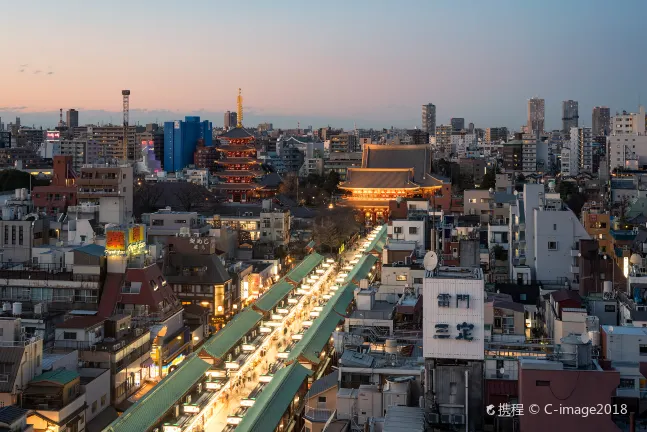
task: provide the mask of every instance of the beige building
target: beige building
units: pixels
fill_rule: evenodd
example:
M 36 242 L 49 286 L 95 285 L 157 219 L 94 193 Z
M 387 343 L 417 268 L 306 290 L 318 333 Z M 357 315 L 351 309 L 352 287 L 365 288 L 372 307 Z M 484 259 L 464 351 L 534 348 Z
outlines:
M 328 421 L 333 415 L 337 408 L 338 372 L 334 372 L 320 378 L 312 384 L 305 398 L 305 407 L 303 416 L 305 425 L 305 431 L 310 432 L 322 432 Z
M 77 193 L 79 206 L 85 203 L 99 205 L 99 223 L 112 223 L 120 225 L 127 223 L 132 218 L 133 210 L 134 178 L 132 166 L 124 165 L 84 165 L 76 181 L 78 189 Z

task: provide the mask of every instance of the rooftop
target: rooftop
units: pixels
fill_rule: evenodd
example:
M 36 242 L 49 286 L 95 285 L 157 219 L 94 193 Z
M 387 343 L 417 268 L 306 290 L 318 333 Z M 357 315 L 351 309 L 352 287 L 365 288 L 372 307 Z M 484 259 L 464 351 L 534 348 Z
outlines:
M 647 328 L 638 327 L 618 326 L 602 325 L 601 327 L 603 331 L 607 334 L 630 335 L 647 336 Z
M 440 279 L 462 279 L 483 280 L 483 274 L 481 268 L 453 267 L 442 266 L 433 271 L 426 270 L 425 278 Z
M 80 376 L 76 371 L 71 371 L 64 369 L 57 369 L 57 370 L 46 372 L 40 375 L 33 378 L 30 382 L 30 384 L 45 382 L 53 382 L 62 385 L 64 385 L 74 380 Z
M 66 320 L 61 323 L 57 324 L 56 328 L 61 329 L 86 329 L 91 328 L 97 326 L 101 324 L 105 321 L 105 317 L 95 316 L 76 316 Z
M 14 422 L 20 419 L 27 414 L 30 410 L 24 409 L 14 405 L 6 406 L 0 408 L 0 423 L 10 425 Z

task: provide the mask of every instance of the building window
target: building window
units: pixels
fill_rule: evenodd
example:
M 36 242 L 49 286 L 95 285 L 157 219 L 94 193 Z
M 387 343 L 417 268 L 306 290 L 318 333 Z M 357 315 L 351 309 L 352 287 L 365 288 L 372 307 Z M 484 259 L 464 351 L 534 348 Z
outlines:
M 558 249 L 558 243 L 554 241 L 549 241 L 548 244 L 548 250 L 555 251 Z
M 474 198 L 470 198 L 469 201 L 469 203 L 476 203 L 476 199 Z
M 520 301 L 526 301 L 527 299 L 527 295 L 525 293 L 521 293 L 519 299 L 520 297 Z
M 326 403 L 327 400 L 325 396 L 319 396 L 318 399 L 318 403 Z
M 94 401 L 92 404 L 91 408 L 91 412 L 94 413 L 96 412 L 97 408 L 97 401 Z
M 396 281 L 405 281 L 407 280 L 407 276 L 404 274 L 398 274 L 400 275 L 396 275 Z
M 77 334 L 74 332 L 64 332 L 63 337 L 66 340 L 76 340 L 77 338 Z
M 402 227 L 395 227 L 393 228 L 394 234 L 401 234 L 402 232 Z
M 557 229 L 557 224 L 553 224 L 553 230 L 556 231 Z
M 412 235 L 416 235 L 417 233 L 417 227 L 409 227 L 409 234 Z
M 616 312 L 616 306 L 613 304 L 609 304 L 611 305 L 605 305 L 605 312 Z
M 647 345 L 643 344 L 640 344 L 639 346 L 639 350 L 640 356 L 647 356 Z
M 105 406 L 105 405 L 107 401 L 107 394 L 103 394 L 105 395 L 102 395 L 101 400 L 101 405 L 102 407 Z
M 550 381 L 540 380 L 536 380 L 536 386 L 550 386 Z
M 422 284 L 423 282 L 423 278 L 413 278 L 413 283 L 416 284 Z

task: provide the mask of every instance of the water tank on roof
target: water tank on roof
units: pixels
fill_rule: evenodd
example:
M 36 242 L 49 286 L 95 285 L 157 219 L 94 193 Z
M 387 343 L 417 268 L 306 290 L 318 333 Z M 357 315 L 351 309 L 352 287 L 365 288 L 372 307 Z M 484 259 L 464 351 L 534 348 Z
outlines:
M 570 334 L 569 335 L 561 339 L 560 352 L 560 360 L 566 366 L 574 368 L 584 368 L 589 366 L 592 360 L 591 345 L 588 341 L 584 343 L 579 335 Z
M 14 316 L 20 316 L 22 313 L 22 303 L 20 302 L 14 302 L 12 308 L 12 312 Z
M 3 312 L 10 312 L 12 310 L 12 306 L 10 302 L 4 302 L 3 305 Z
M 591 343 L 591 345 L 596 347 L 600 346 L 600 332 L 598 331 L 589 331 L 588 333 L 588 337 Z
M 22 188 L 21 191 L 21 200 L 26 200 L 27 198 L 27 190 L 26 188 Z
M 603 292 L 606 293 L 611 293 L 613 289 L 612 288 L 612 281 L 604 281 L 603 284 Z
M 385 352 L 388 354 L 397 354 L 398 352 L 397 340 L 395 339 L 387 339 L 385 343 Z

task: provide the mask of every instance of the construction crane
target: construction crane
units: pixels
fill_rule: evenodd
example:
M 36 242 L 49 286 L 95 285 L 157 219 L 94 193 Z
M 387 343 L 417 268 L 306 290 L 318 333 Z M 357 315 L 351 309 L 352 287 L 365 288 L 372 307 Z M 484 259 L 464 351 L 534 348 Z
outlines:
M 243 103 L 242 90 L 243 89 L 239 88 L 239 93 L 237 99 L 237 128 L 242 128 L 243 114 Z
M 122 90 L 123 104 L 123 152 L 122 156 L 124 161 L 128 161 L 128 143 L 129 121 L 129 102 L 130 90 Z

